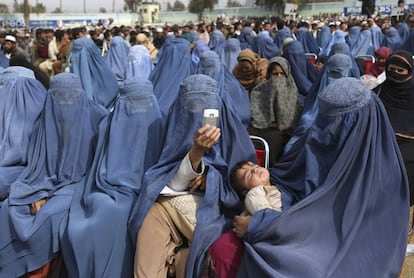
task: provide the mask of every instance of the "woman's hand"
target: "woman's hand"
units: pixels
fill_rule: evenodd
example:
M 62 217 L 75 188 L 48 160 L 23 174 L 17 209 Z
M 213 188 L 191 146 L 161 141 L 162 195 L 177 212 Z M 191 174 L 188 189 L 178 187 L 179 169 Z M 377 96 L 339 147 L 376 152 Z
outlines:
M 221 130 L 219 128 L 212 126 L 208 125 L 204 125 L 206 126 L 201 127 L 196 133 L 194 137 L 194 147 L 195 149 L 203 152 L 203 153 L 212 147 L 219 139 L 221 134 Z
M 43 199 L 36 201 L 30 205 L 30 211 L 32 215 L 36 215 L 39 211 L 42 206 L 46 203 L 46 198 L 43 198 Z
M 189 186 L 190 190 L 190 192 L 193 192 L 197 190 L 205 191 L 206 185 L 206 175 L 205 173 L 202 175 L 198 176 L 192 180 Z
M 234 218 L 233 225 L 233 231 L 238 238 L 242 238 L 245 234 L 247 232 L 248 226 L 250 222 L 252 216 L 251 215 L 247 216 L 237 216 L 237 214 Z
M 205 125 L 198 130 L 194 136 L 194 143 L 192 147 L 189 152 L 189 156 L 193 170 L 197 170 L 201 162 L 201 160 L 205 152 L 212 147 L 216 143 L 217 143 L 221 135 L 221 131 L 219 128 L 207 125 Z

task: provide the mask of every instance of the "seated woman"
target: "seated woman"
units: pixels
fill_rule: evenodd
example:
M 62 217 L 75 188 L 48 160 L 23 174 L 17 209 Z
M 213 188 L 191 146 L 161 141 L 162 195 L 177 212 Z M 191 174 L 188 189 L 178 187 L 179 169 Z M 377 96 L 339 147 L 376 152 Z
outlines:
M 391 124 L 395 133 L 400 150 L 403 157 L 408 176 L 408 180 L 410 185 L 410 205 L 414 205 L 414 125 L 413 127 L 414 116 L 413 112 L 414 106 L 414 81 L 413 74 L 414 60 L 410 52 L 404 50 L 400 50 L 393 53 L 386 62 L 386 81 L 380 85 L 375 89 L 383 103 L 390 119 Z
M 148 80 L 126 79 L 120 90 L 120 95 L 115 104 L 114 109 L 100 124 L 97 149 L 93 164 L 89 173 L 75 193 L 71 205 L 67 227 L 61 235 L 62 253 L 69 277 L 132 277 L 133 261 L 135 250 L 128 237 L 127 228 L 129 213 L 139 193 L 144 172 L 158 160 L 161 151 L 162 119 L 158 104 L 153 92 L 152 84 Z M 108 226 L 108 218 L 112 222 Z
M 197 73 L 208 75 L 218 82 L 219 90 L 219 94 L 230 110 L 231 109 L 238 116 L 247 129 L 249 125 L 250 119 L 250 113 L 249 109 L 250 105 L 249 98 L 244 89 L 233 75 L 223 64 L 216 52 L 209 50 L 201 54 L 198 66 Z
M 226 230 L 231 226 L 232 217 L 241 211 L 241 203 L 227 180 L 230 169 L 238 160 L 255 160 L 255 151 L 248 134 L 238 117 L 224 103 L 219 94 L 219 89 L 216 81 L 205 75 L 197 74 L 188 77 L 182 82 L 178 98 L 169 113 L 164 147 L 159 161 L 144 174 L 143 187 L 130 218 L 132 238 L 137 238 L 135 264 L 135 277 L 166 277 L 168 271 L 176 272 L 178 277 L 184 277 L 184 272 L 189 277 L 199 277 L 204 263 L 207 248 Z M 203 109 L 219 109 L 218 127 L 203 125 Z
M 70 71 L 80 77 L 82 84 L 82 86 L 88 98 L 109 109 L 113 108 L 113 103 L 118 94 L 119 86 L 115 75 L 102 56 L 96 44 L 90 39 L 85 37 L 83 38 L 74 39 L 71 55 L 71 60 Z
M 89 169 L 94 155 L 98 129 L 98 125 L 107 112 L 103 107 L 88 99 L 82 88 L 80 78 L 70 73 L 62 73 L 52 77 L 49 91 L 46 97 L 44 108 L 35 125 L 28 147 L 28 165 L 10 187 L 9 197 L 0 204 L 0 220 L 1 224 L 0 243 L 0 277 L 18 277 L 41 268 L 57 256 L 60 250 L 58 232 L 68 213 L 73 194 L 75 190 Z
M 10 66 L 3 71 L 0 75 L 0 167 L 0 201 L 4 200 L 8 195 L 9 188 L 23 170 L 27 165 L 27 161 L 28 143 L 32 134 L 35 123 L 43 108 L 47 92 L 41 83 L 35 79 L 35 76 L 33 71 L 24 67 L 16 66 Z
M 256 53 L 249 49 L 243 49 L 239 54 L 238 59 L 238 64 L 234 67 L 232 72 L 235 77 L 244 88 L 249 95 L 252 89 L 258 84 L 260 77 L 258 69 L 258 63 L 261 57 Z
M 356 78 L 341 78 L 328 85 L 318 97 L 319 109 L 316 119 L 306 133 L 268 174 L 264 174 L 264 170 L 239 169 L 240 182 L 247 186 L 251 186 L 258 181 L 262 183 L 269 182 L 279 188 L 282 194 L 283 210 L 263 209 L 250 216 L 235 216 L 233 230 L 226 233 L 209 248 L 210 257 L 205 276 L 226 277 L 268 277 L 398 277 L 405 255 L 407 236 L 407 221 L 409 213 L 409 193 L 405 169 L 393 131 L 381 101 Z
M 260 84 L 253 89 L 250 96 L 250 122 L 249 133 L 263 138 L 269 143 L 270 156 L 269 161 L 271 166 L 281 157 L 284 147 L 291 136 L 294 127 L 300 115 L 301 107 L 299 100 L 298 90 L 291 74 L 289 62 L 284 57 L 275 57 L 271 59 L 266 75 L 268 80 Z

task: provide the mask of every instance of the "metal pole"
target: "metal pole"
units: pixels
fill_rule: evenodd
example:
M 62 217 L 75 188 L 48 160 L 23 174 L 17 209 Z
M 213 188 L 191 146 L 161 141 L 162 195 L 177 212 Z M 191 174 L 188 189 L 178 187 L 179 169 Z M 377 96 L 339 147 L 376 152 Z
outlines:
M 116 12 L 115 11 L 115 0 L 113 0 L 112 7 L 112 13 Z
M 83 3 L 83 13 L 86 13 L 86 0 L 84 0 Z
M 24 0 L 24 5 L 23 3 L 24 11 L 24 19 L 26 28 L 29 28 L 29 16 L 30 18 L 29 7 L 28 0 Z

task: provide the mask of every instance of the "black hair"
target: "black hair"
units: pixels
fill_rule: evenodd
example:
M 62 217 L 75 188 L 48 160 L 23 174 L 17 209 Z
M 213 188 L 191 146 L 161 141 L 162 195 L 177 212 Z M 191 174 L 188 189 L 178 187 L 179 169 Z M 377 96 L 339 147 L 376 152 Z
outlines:
M 250 163 L 250 161 L 246 160 L 244 160 L 239 162 L 234 165 L 230 172 L 230 183 L 232 187 L 235 191 L 241 200 L 243 200 L 245 199 L 245 195 L 243 193 L 245 189 L 244 188 L 242 183 L 240 179 L 237 178 L 237 171 L 243 167 L 244 166 Z

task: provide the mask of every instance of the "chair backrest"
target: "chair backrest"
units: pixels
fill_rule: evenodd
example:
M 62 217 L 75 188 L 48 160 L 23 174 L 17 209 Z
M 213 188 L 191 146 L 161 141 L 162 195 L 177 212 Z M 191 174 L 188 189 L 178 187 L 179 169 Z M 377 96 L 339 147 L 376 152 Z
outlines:
M 257 159 L 258 161 L 258 165 L 267 168 L 269 167 L 269 148 L 268 144 L 264 138 L 257 136 L 250 135 L 250 138 L 255 146 Z
M 368 72 L 369 68 L 371 67 L 374 62 L 375 64 L 375 57 L 372 55 L 360 55 L 355 58 L 360 58 L 364 60 L 365 64 L 365 72 Z
M 305 55 L 308 61 L 312 63 L 313 64 L 315 64 L 317 57 L 318 56 L 314 53 L 305 53 Z

